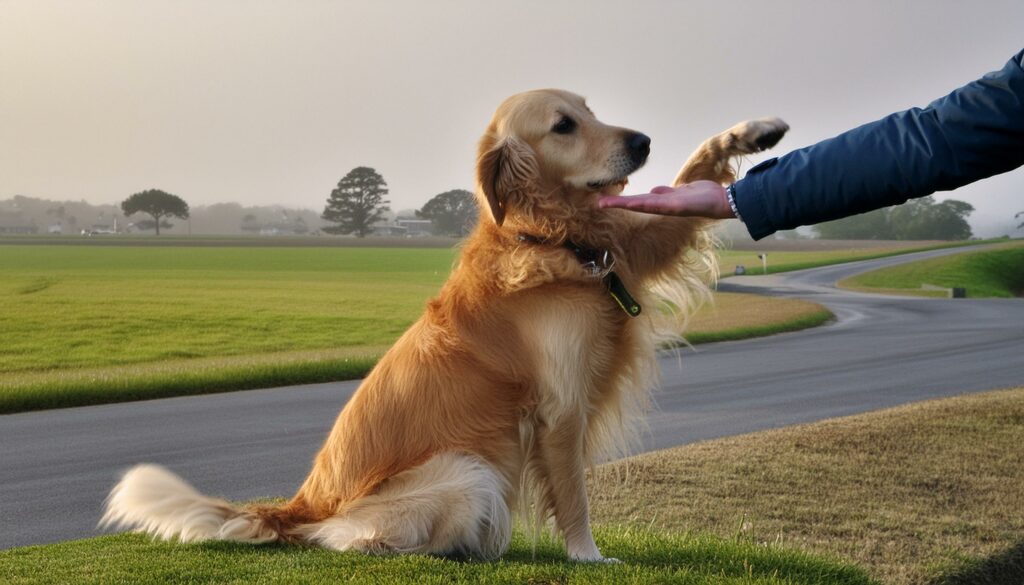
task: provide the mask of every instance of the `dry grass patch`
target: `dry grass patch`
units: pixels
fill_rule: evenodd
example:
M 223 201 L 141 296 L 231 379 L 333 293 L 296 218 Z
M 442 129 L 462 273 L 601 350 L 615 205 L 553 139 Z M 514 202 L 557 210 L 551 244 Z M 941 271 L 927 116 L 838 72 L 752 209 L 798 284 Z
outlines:
M 687 328 L 687 334 L 701 334 L 734 330 L 788 323 L 829 312 L 818 304 L 808 301 L 750 294 L 715 292 L 714 303 L 704 307 L 693 316 Z
M 604 475 L 622 475 L 623 464 L 602 467 L 598 472 L 601 489 L 594 490 L 593 510 L 597 522 L 655 526 L 659 529 L 706 531 L 728 536 L 740 534 L 757 541 L 781 542 L 814 552 L 835 554 L 868 568 L 874 576 L 888 583 L 1019 583 L 1024 575 L 1024 457 L 1024 387 L 1016 389 L 921 403 L 879 412 L 701 443 L 628 459 L 628 481 L 619 484 Z M 955 575 L 973 575 L 955 580 Z

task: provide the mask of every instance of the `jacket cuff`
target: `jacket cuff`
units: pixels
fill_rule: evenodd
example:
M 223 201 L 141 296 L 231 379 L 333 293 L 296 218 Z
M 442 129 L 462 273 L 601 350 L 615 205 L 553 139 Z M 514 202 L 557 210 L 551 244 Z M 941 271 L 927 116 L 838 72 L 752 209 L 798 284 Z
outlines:
M 732 186 L 733 199 L 741 220 L 754 240 L 759 240 L 775 232 L 776 228 L 770 218 L 766 204 L 767 198 L 759 171 L 776 164 L 777 158 L 772 158 L 757 165 L 749 170 L 745 177 L 735 182 Z

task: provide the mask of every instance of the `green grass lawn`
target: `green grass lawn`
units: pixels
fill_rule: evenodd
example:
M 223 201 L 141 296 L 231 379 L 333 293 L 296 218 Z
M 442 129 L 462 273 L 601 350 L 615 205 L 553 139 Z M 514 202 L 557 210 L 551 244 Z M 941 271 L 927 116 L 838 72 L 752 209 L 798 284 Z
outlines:
M 551 584 L 574 583 L 638 584 L 661 583 L 735 585 L 868 585 L 873 583 L 863 570 L 834 560 L 785 547 L 760 545 L 745 539 L 725 539 L 702 535 L 658 534 L 643 530 L 604 529 L 597 532 L 597 541 L 606 555 L 622 560 L 619 565 L 567 563 L 562 547 L 544 538 L 534 551 L 531 543 L 517 535 L 509 552 L 497 563 L 421 556 L 380 557 L 293 546 L 255 546 L 220 543 L 185 545 L 154 542 L 139 535 L 118 535 L 45 546 L 0 551 L 0 573 L 10 585 L 44 584 L 113 583 L 412 583 L 416 584 L 479 583 Z
M 999 246 L 995 249 L 927 260 L 873 271 L 845 279 L 839 283 L 840 287 L 869 292 L 888 292 L 921 294 L 935 297 L 934 291 L 922 290 L 922 284 L 948 288 L 965 287 L 969 298 L 981 298 L 992 297 L 1007 298 L 1024 295 L 1024 241 L 1016 241 Z
M 0 374 L 139 363 L 188 358 L 255 354 L 325 348 L 389 344 L 417 318 L 426 299 L 436 292 L 448 273 L 456 253 L 449 249 L 287 248 L 171 248 L 36 246 L 0 246 L 0 311 L 10 317 L 0 321 Z

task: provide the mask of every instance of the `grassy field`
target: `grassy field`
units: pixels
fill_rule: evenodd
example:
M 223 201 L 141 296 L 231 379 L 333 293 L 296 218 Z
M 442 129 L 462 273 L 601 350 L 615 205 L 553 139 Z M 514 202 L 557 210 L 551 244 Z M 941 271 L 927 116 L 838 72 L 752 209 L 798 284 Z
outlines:
M 943 293 L 920 288 L 925 285 L 949 288 L 965 287 L 969 298 L 1024 296 L 1024 241 L 1014 241 L 990 250 L 934 259 L 872 271 L 840 281 L 839 286 L 854 290 L 928 296 L 947 296 Z
M 244 355 L 353 346 L 388 345 L 409 326 L 446 277 L 456 254 L 448 249 L 210 248 L 62 247 L 20 246 L 0 248 L 0 308 L 12 318 L 0 322 L 0 372 L 21 372 L 149 362 L 187 358 Z
M 648 454 L 601 467 L 591 476 L 590 489 L 598 543 L 606 554 L 624 561 L 618 565 L 578 565 L 565 562 L 561 546 L 544 537 L 533 555 L 531 544 L 518 535 L 507 557 L 493 563 L 426 557 L 370 557 L 289 546 L 243 546 L 224 543 L 185 545 L 158 543 L 137 535 L 115 535 L 65 543 L 0 551 L 0 574 L 10 583 L 323 583 L 340 581 L 362 583 L 585 583 L 804 584 L 888 583 L 898 585 L 1015 585 L 1024 582 L 1024 474 L 1019 445 L 1024 444 L 1024 388 L 913 404 L 873 413 L 706 442 Z
M 76 246 L 0 246 L 0 336 L 0 413 L 158 397 L 356 378 L 366 373 L 383 351 L 420 315 L 425 301 L 437 292 L 457 255 L 454 249 L 270 247 L 153 247 L 80 245 Z M 740 338 L 816 325 L 831 317 L 822 307 L 801 301 L 720 295 L 718 309 L 708 308 L 693 321 L 692 342 Z

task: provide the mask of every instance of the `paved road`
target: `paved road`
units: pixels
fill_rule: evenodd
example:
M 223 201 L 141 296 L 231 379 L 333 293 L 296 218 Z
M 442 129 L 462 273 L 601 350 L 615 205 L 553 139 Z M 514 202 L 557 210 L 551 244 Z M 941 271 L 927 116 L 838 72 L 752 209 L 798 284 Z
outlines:
M 754 340 L 707 345 L 662 355 L 663 389 L 657 396 L 659 411 L 651 417 L 646 447 L 651 449 L 876 409 L 923 399 L 1024 384 L 1024 300 L 938 300 L 866 295 L 838 291 L 830 286 L 837 278 L 881 266 L 959 251 L 954 249 L 764 277 L 729 278 L 721 285 L 722 290 L 741 290 L 812 299 L 831 308 L 839 317 L 834 325 Z M 357 385 L 351 382 L 326 384 L 0 416 L 0 548 L 93 536 L 103 499 L 120 471 L 140 461 L 159 462 L 182 474 L 203 491 L 234 499 L 290 495 L 298 486 L 334 417 Z

